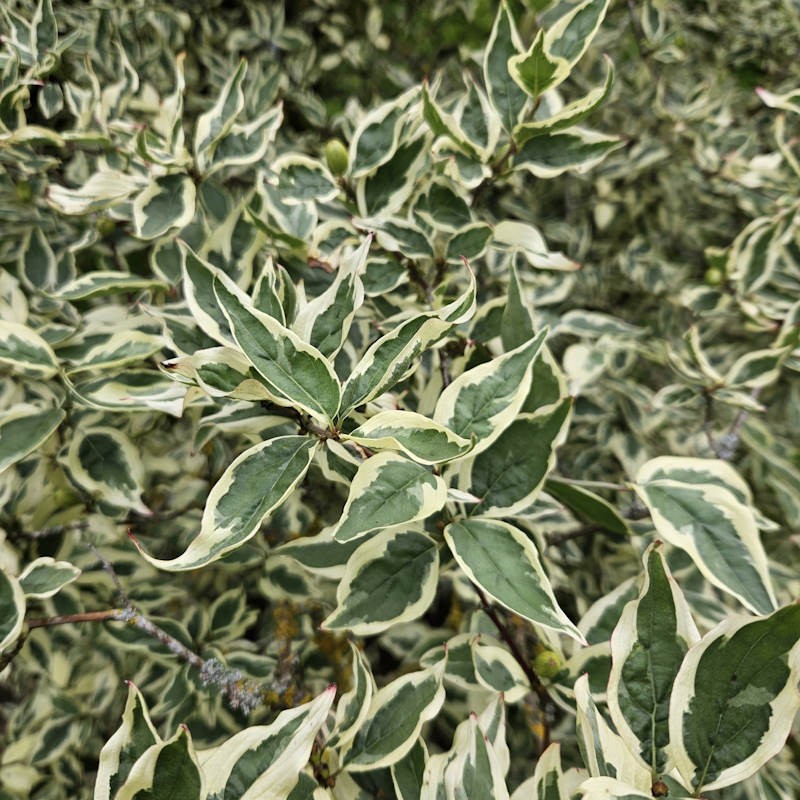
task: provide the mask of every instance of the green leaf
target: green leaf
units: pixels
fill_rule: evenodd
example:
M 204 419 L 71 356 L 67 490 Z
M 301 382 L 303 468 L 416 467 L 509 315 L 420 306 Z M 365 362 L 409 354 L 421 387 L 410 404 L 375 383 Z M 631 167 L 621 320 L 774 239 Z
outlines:
M 624 146 L 625 142 L 616 137 L 607 136 L 593 131 L 576 129 L 571 132 L 545 132 L 525 142 L 514 157 L 514 169 L 525 169 L 540 178 L 552 178 L 571 170 L 583 174 L 597 165 L 610 153 Z
M 547 474 L 554 467 L 556 458 L 555 451 L 565 436 L 571 414 L 572 398 L 567 398 L 553 409 L 531 415 L 518 416 L 490 447 L 477 455 L 470 465 L 468 490 L 481 500 L 470 508 L 470 516 L 510 517 L 531 505 L 542 488 Z
M 159 335 L 155 335 L 135 330 L 124 330 L 108 335 L 79 354 L 71 358 L 67 373 L 71 376 L 83 371 L 117 368 L 133 362 L 142 362 L 161 350 L 164 346 L 163 338 Z
M 564 778 L 561 765 L 561 758 L 560 745 L 557 741 L 547 747 L 537 760 L 533 777 L 523 782 L 511 796 L 511 800 L 569 800 L 570 795 L 564 784 Z
M 437 310 L 415 315 L 375 341 L 367 350 L 345 383 L 342 399 L 342 417 L 354 408 L 373 399 L 388 390 L 405 377 L 418 357 L 426 350 L 441 340 L 455 325 L 465 321 L 473 315 L 475 307 L 475 276 L 470 271 L 470 282 L 466 292 L 451 303 Z
M 509 703 L 517 703 L 531 691 L 531 686 L 521 667 L 510 653 L 503 648 L 496 645 L 483 644 L 477 637 L 472 644 L 472 652 L 476 678 L 480 685 L 492 692 L 502 693 L 504 702 Z
M 94 800 L 112 800 L 116 797 L 118 789 L 126 782 L 132 766 L 150 747 L 161 741 L 150 719 L 145 702 L 140 692 L 132 683 L 128 682 L 128 695 L 120 727 L 102 748 L 100 756 L 94 791 Z
M 336 693 L 336 685 L 331 685 L 311 702 L 282 711 L 271 725 L 249 727 L 223 742 L 203 763 L 208 800 L 246 800 L 251 797 L 266 800 L 282 800 L 288 797 L 298 781 L 300 771 L 307 764 L 315 738 L 325 722 Z
M 446 137 L 462 152 L 471 157 L 476 157 L 477 153 L 463 133 L 456 119 L 439 106 L 429 92 L 427 81 L 422 84 L 423 114 L 424 118 L 434 135 Z
M 126 174 L 118 171 L 102 169 L 92 174 L 84 185 L 78 189 L 69 189 L 50 183 L 47 188 L 47 202 L 58 211 L 67 215 L 82 215 L 96 212 L 118 205 L 144 186 L 147 181 L 143 176 Z
M 613 506 L 601 497 L 582 487 L 564 483 L 559 481 L 558 477 L 547 478 L 545 489 L 549 494 L 569 508 L 574 514 L 587 523 L 599 525 L 606 531 L 625 537 L 629 536 L 631 531 L 628 523 Z
M 544 42 L 545 32 L 540 29 L 529 49 L 526 53 L 510 57 L 508 61 L 508 72 L 515 82 L 535 101 L 542 93 L 560 84 L 569 76 L 571 64 L 565 59 L 555 56 L 547 52 Z
M 461 260 L 471 261 L 478 258 L 484 254 L 493 235 L 493 228 L 484 222 L 474 222 L 459 231 L 448 241 L 445 256 L 448 261 L 456 263 Z
M 428 757 L 424 739 L 419 738 L 410 751 L 401 759 L 391 766 L 391 774 L 398 800 L 420 800 L 423 784 L 423 779 Z
M 122 374 L 84 380 L 71 387 L 79 402 L 90 407 L 108 410 L 154 410 L 166 413 L 176 417 L 182 416 L 186 388 L 156 370 L 127 370 Z
M 649 510 L 658 535 L 673 545 L 686 551 L 709 582 L 731 594 L 756 613 L 770 613 L 776 605 L 770 582 L 766 556 L 760 540 L 755 517 L 751 509 L 728 488 L 714 483 L 699 482 L 696 475 L 692 483 L 673 478 L 680 476 L 673 472 L 662 478 L 664 468 L 672 466 L 672 461 L 655 459 L 643 465 L 636 477 L 635 490 Z M 729 466 L 720 467 L 718 461 L 706 460 L 708 471 L 716 472 L 720 480 L 725 480 Z
M 533 337 L 535 333 L 533 310 L 524 299 L 517 271 L 512 261 L 507 292 L 507 301 L 504 307 L 501 322 L 501 337 L 504 349 L 508 352 L 522 345 Z
M 644 555 L 645 575 L 641 591 L 637 599 L 626 605 L 611 638 L 612 667 L 608 687 L 608 708 L 617 731 L 632 753 L 637 754 L 655 778 L 671 770 L 667 751 L 669 740 L 669 710 L 674 681 L 688 647 L 698 641 L 699 636 L 685 599 L 671 576 L 657 545 L 651 545 Z
M 19 577 L 19 581 L 26 598 L 47 598 L 53 596 L 62 588 L 77 579 L 82 571 L 67 561 L 56 561 L 52 557 L 46 556 L 37 558 L 26 567 Z
M 40 227 L 34 227 L 25 235 L 18 258 L 18 269 L 20 277 L 26 285 L 34 290 L 51 290 L 57 282 L 58 276 L 56 257 L 48 241 Z
M 276 437 L 259 443 L 239 455 L 225 471 L 208 496 L 199 533 L 182 555 L 172 559 L 156 559 L 140 550 L 147 561 L 159 568 L 171 571 L 185 571 L 199 568 L 213 562 L 250 539 L 257 533 L 263 521 L 289 497 L 306 474 L 318 442 L 310 437 L 288 435 Z
M 224 279 L 220 270 L 201 258 L 183 242 L 178 242 L 183 258 L 183 289 L 187 305 L 194 319 L 205 334 L 223 345 L 233 345 L 234 341 L 228 320 L 218 301 L 214 288 L 215 281 Z
M 86 273 L 53 291 L 52 296 L 60 300 L 68 301 L 81 300 L 116 293 L 129 293 L 152 288 L 167 288 L 164 282 L 155 278 L 147 278 L 121 272 L 102 271 Z
M 515 349 L 489 362 L 480 365 L 459 376 L 446 387 L 438 399 L 433 417 L 434 421 L 446 427 L 463 438 L 476 437 L 475 455 L 488 448 L 512 422 L 520 410 L 530 388 L 533 365 L 544 343 L 547 333 L 545 328 L 534 338 Z
M 380 533 L 362 544 L 352 555 L 337 588 L 337 606 L 321 625 L 328 630 L 348 630 L 357 636 L 372 636 L 392 626 L 419 618 L 429 607 L 435 595 L 439 573 L 439 557 L 436 542 L 423 532 L 407 531 Z
M 321 295 L 304 305 L 298 312 L 292 328 L 302 339 L 317 348 L 325 357 L 332 358 L 338 353 L 346 339 L 356 312 L 363 304 L 364 290 L 361 278 L 366 263 L 371 237 L 368 237 L 356 251 L 348 254 L 340 260 L 334 281 Z
M 356 735 L 350 748 L 343 756 L 342 765 L 350 772 L 368 771 L 395 764 L 410 752 L 415 745 L 424 723 L 436 716 L 446 695 L 441 681 L 445 662 L 440 662 L 431 668 L 411 673 L 394 680 L 378 691 L 372 701 L 366 722 Z
M 277 185 L 283 199 L 289 202 L 294 201 L 301 202 L 309 200 L 314 200 L 320 202 L 329 202 L 337 196 L 339 189 L 334 178 L 322 163 L 301 154 L 288 153 L 281 156 L 271 164 L 271 171 L 277 175 Z
M 415 412 L 405 411 L 382 411 L 341 438 L 345 441 L 352 441 L 365 447 L 376 450 L 386 449 L 399 450 L 422 464 L 437 464 L 465 455 L 472 447 L 472 443 L 424 416 Z
M 527 95 L 512 78 L 509 72 L 509 59 L 519 54 L 522 49 L 520 39 L 505 0 L 502 1 L 499 7 L 485 52 L 483 68 L 485 83 L 489 100 L 497 111 L 506 131 L 511 132 L 519 121 L 521 113 L 527 100 Z
M 218 301 L 227 318 L 237 344 L 275 395 L 285 400 L 282 404 L 296 406 L 328 424 L 336 415 L 340 402 L 340 385 L 329 361 L 314 347 L 304 342 L 293 332 L 271 317 L 247 305 L 248 299 L 233 291 L 216 278 L 214 284 L 214 290 Z
M 38 411 L 32 407 L 26 405 L 9 410 L 0 417 L 0 472 L 6 469 L 41 447 L 54 432 L 65 418 L 65 412 L 60 409 L 53 409 Z
M 244 107 L 244 97 L 242 85 L 247 69 L 246 59 L 241 59 L 236 69 L 224 85 L 216 102 L 212 108 L 198 117 L 195 125 L 194 148 L 198 169 L 203 172 L 211 163 L 215 147 L 231 129 L 237 117 Z
M 675 680 L 669 719 L 670 747 L 679 774 L 693 788 L 695 796 L 740 782 L 754 774 L 782 748 L 800 704 L 797 686 L 800 676 L 800 605 L 794 604 L 761 619 L 738 615 L 724 620 L 690 649 Z
M 0 364 L 8 368 L 13 372 L 41 379 L 51 378 L 59 371 L 58 362 L 50 345 L 40 336 L 28 327 L 20 323 L 0 320 Z
M 294 560 L 307 570 L 323 577 L 339 580 L 344 573 L 345 565 L 361 543 L 357 538 L 346 542 L 340 542 L 334 539 L 330 530 L 326 529 L 314 536 L 306 536 L 286 543 L 275 549 L 276 554 L 284 555 Z
M 572 65 L 576 63 L 585 52 L 601 25 L 610 4 L 610 0 L 586 0 L 571 9 L 554 23 L 545 34 L 545 48 L 553 56 L 565 59 Z
M 580 800 L 643 800 L 641 799 L 652 800 L 653 796 L 649 790 L 641 790 L 624 781 L 615 778 L 603 776 L 595 776 L 582 782 L 579 788 L 580 793 Z
M 470 519 L 451 523 L 445 530 L 445 538 L 456 560 L 469 578 L 500 604 L 536 624 L 570 636 L 583 644 L 583 636 L 558 605 L 547 577 L 542 568 L 536 548 L 524 533 L 508 523 L 494 520 Z
M 387 215 L 397 212 L 411 195 L 417 178 L 428 158 L 429 150 L 427 136 L 420 135 L 415 138 L 400 145 L 388 161 L 377 168 L 375 172 L 358 180 L 356 184 L 356 199 L 359 212 L 362 216 Z
M 206 176 L 212 175 L 225 168 L 232 167 L 239 167 L 258 164 L 262 160 L 275 137 L 283 120 L 282 105 L 268 110 L 252 121 L 244 124 L 234 123 L 213 149 L 213 159 L 206 171 Z
M 352 482 L 348 498 L 339 521 L 333 528 L 336 541 L 345 542 L 385 528 L 403 525 L 424 519 L 442 508 L 447 500 L 447 487 L 443 479 L 422 466 L 392 452 L 381 452 L 369 458 L 362 464 Z
M 13 646 L 22 631 L 26 604 L 24 593 L 17 579 L 0 567 L 0 654 Z
M 66 458 L 66 464 L 73 480 L 85 491 L 101 501 L 113 506 L 149 516 L 151 512 L 141 500 L 145 470 L 139 452 L 129 438 L 121 431 L 110 427 L 100 426 L 77 431 L 71 440 Z
M 172 174 L 156 177 L 133 201 L 134 234 L 140 238 L 148 240 L 163 236 L 172 229 L 181 229 L 191 222 L 195 213 L 196 190 L 194 182 L 187 175 Z
M 188 730 L 185 726 L 181 726 L 173 737 L 167 741 L 155 743 L 144 752 L 133 765 L 127 778 L 114 797 L 115 800 L 200 800 L 204 797 L 203 788 L 203 778 Z
M 326 740 L 326 747 L 342 749 L 351 742 L 357 732 L 366 721 L 372 699 L 377 690 L 373 679 L 368 660 L 362 651 L 350 642 L 352 657 L 352 670 L 351 689 L 340 697 L 336 710 L 336 722 L 330 737 Z
M 605 55 L 607 71 L 603 86 L 596 87 L 583 96 L 568 104 L 551 116 L 543 119 L 520 123 L 514 130 L 514 136 L 517 142 L 521 144 L 534 137 L 546 133 L 553 133 L 573 126 L 583 121 L 605 101 L 609 95 L 614 82 L 614 69 L 611 60 Z

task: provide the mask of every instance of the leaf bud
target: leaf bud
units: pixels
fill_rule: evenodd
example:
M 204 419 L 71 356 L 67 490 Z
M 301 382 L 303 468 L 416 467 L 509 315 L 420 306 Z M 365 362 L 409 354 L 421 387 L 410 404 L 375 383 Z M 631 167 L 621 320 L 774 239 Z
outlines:
M 348 165 L 348 153 L 343 143 L 338 139 L 330 139 L 325 146 L 325 157 L 327 165 L 331 172 L 336 176 L 341 176 L 347 171 Z
M 533 668 L 535 672 L 541 679 L 548 680 L 552 679 L 561 671 L 563 664 L 563 659 L 557 652 L 550 650 L 543 650 L 536 655 L 533 664 Z

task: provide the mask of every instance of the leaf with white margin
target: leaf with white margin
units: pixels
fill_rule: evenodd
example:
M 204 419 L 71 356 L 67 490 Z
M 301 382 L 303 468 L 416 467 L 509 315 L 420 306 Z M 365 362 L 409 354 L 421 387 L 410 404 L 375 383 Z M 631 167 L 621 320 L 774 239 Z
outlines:
M 737 598 L 749 609 L 761 614 L 770 613 L 776 605 L 770 581 L 767 560 L 760 538 L 754 512 L 728 489 L 716 484 L 696 482 L 691 483 L 659 477 L 652 461 L 642 465 L 633 488 L 649 510 L 658 535 L 669 543 L 686 551 L 707 580 Z M 709 460 L 709 468 L 724 475 L 717 462 Z
M 353 643 L 349 642 L 353 658 L 352 667 L 351 689 L 340 697 L 336 709 L 336 720 L 331 734 L 327 739 L 325 748 L 337 748 L 342 749 L 350 743 L 362 725 L 366 721 L 372 699 L 377 690 L 367 658 Z
M 674 683 L 669 719 L 670 753 L 681 776 L 694 790 L 694 796 L 741 782 L 755 773 L 783 747 L 800 704 L 797 686 L 800 679 L 800 605 L 794 603 L 760 619 L 739 615 L 724 620 L 689 650 Z
M 610 4 L 610 0 L 586 0 L 570 10 L 549 27 L 545 35 L 545 49 L 553 56 L 567 59 L 572 66 L 582 57 L 600 27 Z
M 523 51 L 522 44 L 512 16 L 504 0 L 499 7 L 485 51 L 483 67 L 484 81 L 489 99 L 499 115 L 502 124 L 506 131 L 511 132 L 518 122 L 528 99 L 527 95 L 516 83 L 509 72 L 509 60 Z
M 141 239 L 150 240 L 163 236 L 172 229 L 180 229 L 191 223 L 195 213 L 196 189 L 195 184 L 189 176 L 181 174 L 168 174 L 154 178 L 148 186 L 134 198 L 132 206 L 134 234 Z
M 273 393 L 329 425 L 339 409 L 341 388 L 331 363 L 314 347 L 302 341 L 295 333 L 279 323 L 276 319 L 255 309 L 246 296 L 216 278 L 213 287 L 218 301 L 227 319 L 237 344 Z
M 348 498 L 339 521 L 333 528 L 333 534 L 337 541 L 345 542 L 362 537 L 372 532 L 413 522 L 424 519 L 442 508 L 447 500 L 447 487 L 442 478 L 424 467 L 402 456 L 389 452 L 382 452 L 372 456 L 361 465 L 352 482 Z
M 625 146 L 625 142 L 618 137 L 605 135 L 588 129 L 575 128 L 567 132 L 545 132 L 525 142 L 514 157 L 514 170 L 527 170 L 537 177 L 548 179 L 562 174 L 567 171 L 573 171 L 582 174 L 596 166 L 611 152 Z
M 446 427 L 463 438 L 477 437 L 477 443 L 472 453 L 476 455 L 490 446 L 513 421 L 521 409 L 531 387 L 533 365 L 543 346 L 547 333 L 546 327 L 528 342 L 501 356 L 465 372 L 449 384 L 439 397 L 433 416 L 434 421 Z
M 79 568 L 66 561 L 57 561 L 50 557 L 38 557 L 26 567 L 19 577 L 19 582 L 27 598 L 47 598 L 53 596 L 62 588 L 77 579 L 82 572 Z
M 454 735 L 451 753 L 453 757 L 444 769 L 444 787 L 447 800 L 460 800 L 464 798 L 503 800 L 508 800 L 509 795 L 500 764 L 494 750 L 480 726 L 476 713 L 471 713 L 468 719 L 459 724 Z
M 392 626 L 419 618 L 429 607 L 435 596 L 439 574 L 439 557 L 437 543 L 425 533 L 411 530 L 381 532 L 361 545 L 350 558 L 337 588 L 337 606 L 321 625 L 324 630 L 348 630 L 356 636 L 373 636 Z
M 0 473 L 40 447 L 56 430 L 65 417 L 65 412 L 60 409 L 50 409 L 41 411 L 32 406 L 25 405 L 13 407 L 0 416 Z
M 636 788 L 623 781 L 610 777 L 591 777 L 579 785 L 580 800 L 638 800 L 645 798 L 652 800 L 653 796 L 651 792 Z
M 591 90 L 584 96 L 568 104 L 551 116 L 544 119 L 520 123 L 514 130 L 514 139 L 521 144 L 534 137 L 546 132 L 554 132 L 574 126 L 585 119 L 604 102 L 610 93 L 614 79 L 614 69 L 613 64 L 608 56 L 604 56 L 607 68 L 607 72 L 604 84 Z
M 331 202 L 340 191 L 335 179 L 326 167 L 319 161 L 298 153 L 285 153 L 271 163 L 270 169 L 277 177 L 277 186 L 285 203 L 302 202 L 311 200 L 323 203 Z
M 9 368 L 12 372 L 31 376 L 36 378 L 45 379 L 52 377 L 58 372 L 58 361 L 50 345 L 38 334 L 24 324 L 0 320 L 0 365 Z
M 283 120 L 282 104 L 280 104 L 248 123 L 235 123 L 224 137 L 218 141 L 214 149 L 213 162 L 206 170 L 206 177 L 226 167 L 251 165 L 262 160 L 270 144 L 274 139 Z
M 419 738 L 412 748 L 405 756 L 390 767 L 391 774 L 393 783 L 398 800 L 420 800 L 423 784 L 424 775 L 428 759 L 428 753 L 424 739 Z
M 561 758 L 560 743 L 555 742 L 550 744 L 537 760 L 533 776 L 521 784 L 513 793 L 510 800 L 569 800 L 570 796 L 563 785 L 563 773 L 561 765 Z
M 10 648 L 17 640 L 22 630 L 26 604 L 25 596 L 17 579 L 0 567 L 0 653 Z
M 446 658 L 430 668 L 407 674 L 391 682 L 378 691 L 372 700 L 366 722 L 358 731 L 348 751 L 344 754 L 342 762 L 345 769 L 350 772 L 368 771 L 389 766 L 398 762 L 414 747 L 424 723 L 436 716 L 446 696 L 442 681 Z
M 80 358 L 69 365 L 68 372 L 70 376 L 83 371 L 107 369 L 114 367 L 119 367 L 132 362 L 142 362 L 161 350 L 164 346 L 164 339 L 159 335 L 155 335 L 136 330 L 124 330 L 115 332 L 80 355 Z
M 409 106 L 419 93 L 415 86 L 401 95 L 377 107 L 364 116 L 354 131 L 349 148 L 349 170 L 351 178 L 357 178 L 368 174 L 392 158 L 397 148 Z
M 753 351 L 742 356 L 734 362 L 726 374 L 724 379 L 726 387 L 743 386 L 749 388 L 762 388 L 776 381 L 780 377 L 782 364 L 788 358 L 792 351 L 791 347 L 780 349 L 766 349 Z
M 626 605 L 611 638 L 612 665 L 608 686 L 607 700 L 610 716 L 619 734 L 632 753 L 639 756 L 654 778 L 671 770 L 667 752 L 669 741 L 669 711 L 674 681 L 688 648 L 700 638 L 686 601 L 672 577 L 660 551 L 658 542 L 648 546 L 643 558 L 645 568 L 644 579 L 638 598 Z
M 206 800 L 286 800 L 298 781 L 300 772 L 307 764 L 315 738 L 325 722 L 336 695 L 336 685 L 331 685 L 309 703 L 282 711 L 271 725 L 249 727 L 228 739 L 203 761 L 202 767 L 206 780 Z
M 326 529 L 318 534 L 299 538 L 278 546 L 273 552 L 290 558 L 298 563 L 306 570 L 316 575 L 333 580 L 340 580 L 344 573 L 346 564 L 351 556 L 362 543 L 356 538 L 347 542 L 340 542 L 333 538 L 331 530 Z
M 243 110 L 245 101 L 242 86 L 247 68 L 246 59 L 241 59 L 235 71 L 225 83 L 216 102 L 212 108 L 198 117 L 195 125 L 194 150 L 198 170 L 202 173 L 211 163 L 215 147 L 220 140 L 230 131 L 239 113 Z
M 585 643 L 582 635 L 558 605 L 547 577 L 542 568 L 536 548 L 524 533 L 508 523 L 497 520 L 470 519 L 453 522 L 444 529 L 445 538 L 456 560 L 469 578 L 503 606 L 536 624 L 571 637 L 581 643 Z
M 166 413 L 176 417 L 182 417 L 183 403 L 188 389 L 154 370 L 128 370 L 122 374 L 90 379 L 74 384 L 70 388 L 80 404 L 95 408 L 110 410 L 126 409 L 131 410 L 154 410 Z
M 70 443 L 66 458 L 66 464 L 73 480 L 85 491 L 94 497 L 113 506 L 131 510 L 147 516 L 151 513 L 141 500 L 145 470 L 138 450 L 130 439 L 120 430 L 105 425 L 77 431 Z
M 203 786 L 203 778 L 188 728 L 182 725 L 173 737 L 165 741 L 158 741 L 143 752 L 133 765 L 124 783 L 115 795 L 113 800 L 140 800 L 145 797 L 149 800 L 200 800 L 206 796 Z
M 92 174 L 84 185 L 77 189 L 70 189 L 54 184 L 48 184 L 46 195 L 48 204 L 65 215 L 81 215 L 96 212 L 120 203 L 142 187 L 147 181 L 146 177 L 139 175 L 133 175 L 113 170 L 101 170 Z
M 351 324 L 357 310 L 363 304 L 364 292 L 361 276 L 364 270 L 372 236 L 369 236 L 356 251 L 341 258 L 332 284 L 320 295 L 304 305 L 299 311 L 291 327 L 303 340 L 313 345 L 326 357 L 333 358 L 341 348 L 347 338 Z
M 570 74 L 570 63 L 565 59 L 551 54 L 547 52 L 544 41 L 544 30 L 540 29 L 527 52 L 514 55 L 508 59 L 508 72 L 517 85 L 535 100 L 544 92 L 557 86 L 565 80 Z M 515 134 L 519 126 L 514 126 Z
M 150 719 L 146 704 L 138 688 L 128 681 L 128 695 L 120 726 L 103 747 L 100 753 L 97 775 L 94 790 L 93 800 L 111 800 L 115 797 L 120 786 L 125 783 L 133 765 L 148 748 L 161 741 Z
M 549 250 L 543 237 L 537 228 L 526 223 L 512 220 L 505 220 L 495 226 L 493 234 L 493 242 L 497 247 L 514 252 L 521 252 L 532 267 L 539 268 L 568 271 L 574 271 L 580 268 L 580 264 L 568 258 L 561 253 Z
M 52 289 L 58 279 L 58 269 L 55 255 L 46 237 L 39 226 L 31 228 L 24 238 L 17 259 L 19 276 L 27 288 L 37 291 Z
M 496 756 L 503 776 L 507 776 L 510 765 L 510 752 L 506 740 L 506 707 L 503 695 L 494 693 L 486 706 L 478 715 L 478 722 L 490 744 Z
M 69 301 L 80 300 L 115 293 L 128 293 L 151 288 L 167 288 L 167 283 L 157 278 L 149 278 L 123 272 L 103 271 L 86 273 L 48 294 L 56 299 Z
M 502 647 L 483 644 L 478 637 L 472 642 L 472 652 L 476 679 L 487 690 L 503 694 L 505 702 L 514 704 L 519 701 L 531 691 L 530 684 L 520 666 L 511 654 Z
M 381 411 L 349 433 L 342 436 L 343 441 L 351 441 L 373 450 L 389 449 L 399 450 L 420 463 L 431 465 L 458 458 L 468 453 L 472 447 L 472 442 L 457 435 L 443 426 L 416 412 L 400 410 Z
M 652 784 L 651 774 L 630 751 L 602 716 L 590 693 L 588 675 L 583 675 L 575 683 L 574 688 L 577 716 L 577 740 L 582 759 L 592 777 L 607 777 L 616 778 L 629 784 L 639 790 L 649 789 Z
M 227 346 L 235 345 L 228 320 L 218 302 L 214 289 L 215 279 L 224 280 L 222 271 L 200 257 L 182 241 L 177 243 L 183 258 L 182 268 L 183 274 L 183 290 L 187 305 L 196 323 L 205 334 L 221 344 Z
M 571 419 L 572 399 L 568 397 L 554 408 L 533 414 L 519 415 L 489 448 L 478 454 L 470 464 L 468 490 L 481 500 L 470 508 L 470 516 L 478 516 L 499 518 L 513 516 L 531 505 L 542 490 L 547 475 L 555 466 L 557 448 L 564 439 Z
M 205 566 L 246 542 L 257 533 L 263 521 L 289 497 L 306 474 L 318 443 L 312 437 L 290 435 L 276 437 L 259 443 L 240 454 L 225 471 L 208 495 L 198 536 L 191 542 L 183 554 L 173 559 L 160 559 L 149 556 L 137 545 L 144 558 L 155 567 L 170 571 L 186 571 Z
M 440 309 L 415 315 L 375 341 L 368 349 L 357 365 L 344 385 L 341 408 L 343 416 L 356 407 L 371 400 L 389 390 L 416 367 L 416 360 L 423 352 L 442 340 L 453 327 L 471 318 L 475 310 L 476 284 L 474 274 L 469 270 L 469 285 L 464 293 L 449 304 Z

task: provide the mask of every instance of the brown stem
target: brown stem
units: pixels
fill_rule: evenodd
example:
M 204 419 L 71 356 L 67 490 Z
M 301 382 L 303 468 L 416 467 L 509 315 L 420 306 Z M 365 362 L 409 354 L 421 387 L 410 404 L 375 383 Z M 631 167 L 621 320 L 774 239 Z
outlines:
M 524 673 L 533 691 L 537 696 L 544 719 L 543 723 L 544 735 L 540 751 L 544 751 L 549 744 L 550 730 L 549 719 L 554 708 L 553 702 L 548 692 L 528 660 L 511 634 L 506 624 L 500 617 L 497 611 L 489 602 L 484 592 L 477 584 L 473 583 L 472 585 L 480 601 L 482 609 L 496 627 L 501 638 L 508 646 L 512 655 Z
M 125 618 L 125 610 L 120 608 L 116 608 L 99 611 L 85 612 L 63 615 L 58 615 L 46 618 L 37 618 L 28 620 L 27 624 L 30 629 L 53 626 L 72 623 L 106 621 L 109 620 L 121 620 Z

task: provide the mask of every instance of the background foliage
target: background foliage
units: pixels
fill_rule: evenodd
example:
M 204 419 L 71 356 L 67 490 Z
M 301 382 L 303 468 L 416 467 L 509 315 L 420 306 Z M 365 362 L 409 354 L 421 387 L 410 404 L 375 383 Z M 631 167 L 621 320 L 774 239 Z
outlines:
M 672 796 L 778 798 L 798 795 L 796 728 L 789 730 L 797 701 L 797 521 L 800 508 L 797 186 L 797 66 L 783 55 L 799 35 L 800 11 L 794 2 L 616 2 L 601 22 L 553 39 L 519 68 L 541 83 L 554 63 L 565 82 L 543 93 L 510 80 L 513 24 L 523 51 L 577 7 L 575 3 L 207 2 L 203 15 L 184 2 L 11 3 L 4 6 L 0 66 L 0 409 L 0 664 L 0 797 L 126 797 L 134 710 L 147 708 L 134 731 L 155 748 L 139 765 L 152 782 L 161 752 L 179 764 L 192 797 L 192 746 L 202 755 L 209 796 L 242 797 L 246 788 L 212 784 L 232 766 L 214 762 L 211 747 L 274 722 L 298 762 L 277 759 L 267 778 L 275 797 L 412 797 L 427 758 L 427 797 L 545 792 L 541 798 L 655 796 L 665 780 Z M 682 673 L 674 693 L 701 722 L 661 723 L 651 758 L 635 759 L 644 734 L 623 710 L 636 705 L 622 669 L 643 651 L 672 671 L 657 714 L 671 716 L 668 696 L 687 647 L 720 623 L 736 648 L 740 627 L 775 608 L 767 623 L 778 662 L 752 704 L 764 708 L 777 697 L 750 769 L 725 777 L 748 753 L 728 753 L 701 778 L 690 736 L 717 712 L 688 705 L 695 684 L 723 708 L 714 638 L 694 648 L 715 670 Z M 542 592 L 516 602 L 475 552 L 492 537 L 541 579 Z M 449 407 L 462 374 L 471 373 L 510 399 L 480 428 Z M 324 393 L 357 370 L 371 342 L 392 330 L 407 346 L 355 386 L 342 409 Z M 303 392 L 255 360 L 250 300 L 273 328 Z M 386 745 L 374 720 L 394 703 L 410 712 L 410 729 Z M 373 486 L 393 470 L 416 488 L 395 509 Z M 237 495 L 224 475 L 243 453 L 267 442 L 240 485 L 259 489 Z M 676 621 L 653 637 L 658 649 L 640 631 L 668 608 Z M 699 517 L 713 551 L 681 538 Z M 308 461 L 267 493 L 261 476 Z M 389 417 L 394 439 L 371 420 L 397 410 L 421 416 Z M 391 612 L 374 608 L 378 592 L 397 604 Z

